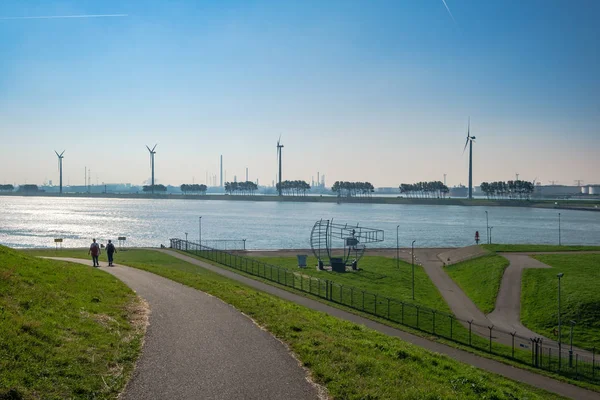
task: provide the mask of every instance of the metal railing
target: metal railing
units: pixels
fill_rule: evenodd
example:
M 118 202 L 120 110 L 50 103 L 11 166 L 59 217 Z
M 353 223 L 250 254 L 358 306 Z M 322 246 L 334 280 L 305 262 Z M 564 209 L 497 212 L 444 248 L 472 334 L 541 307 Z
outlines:
M 170 239 L 170 248 L 184 251 L 229 267 L 318 297 L 375 316 L 425 332 L 432 335 L 542 369 L 558 373 L 565 376 L 594 383 L 600 383 L 600 368 L 597 364 L 595 348 L 589 351 L 579 352 L 559 351 L 554 342 L 544 344 L 543 339 L 538 337 L 528 338 L 490 326 L 481 325 L 474 322 L 458 319 L 454 315 L 416 304 L 387 297 L 355 287 L 308 275 L 247 257 L 179 239 Z

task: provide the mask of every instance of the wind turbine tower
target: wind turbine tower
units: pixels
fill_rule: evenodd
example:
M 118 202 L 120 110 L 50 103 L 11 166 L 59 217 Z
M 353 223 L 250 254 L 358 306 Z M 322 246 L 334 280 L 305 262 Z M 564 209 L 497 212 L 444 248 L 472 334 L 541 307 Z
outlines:
M 156 143 L 155 146 L 151 149 L 146 145 L 147 148 L 150 154 L 151 168 L 151 185 L 152 194 L 154 194 L 154 186 L 155 182 L 154 177 L 154 155 L 156 154 L 155 149 L 157 145 Z
M 282 196 L 282 185 L 281 187 L 282 179 L 282 150 L 280 150 L 284 147 L 281 143 L 280 145 L 281 134 L 280 136 L 277 143 L 277 152 L 278 160 L 279 172 L 278 176 L 279 186 L 279 196 Z
M 463 150 L 463 155 L 466 148 L 468 144 L 469 146 L 470 151 L 469 156 L 469 177 L 468 198 L 472 200 L 472 188 L 473 190 L 472 181 L 472 146 L 473 142 L 476 138 L 475 136 L 471 136 L 470 133 L 470 116 L 469 118 L 467 136 L 465 146 Z
M 220 159 L 220 186 L 222 189 L 223 185 L 223 157 L 221 154 Z
M 62 178 L 62 162 L 64 157 L 63 155 L 65 151 L 63 149 L 63 152 L 59 154 L 55 151 L 56 154 L 58 158 L 59 169 L 60 179 L 59 177 L 59 181 L 60 187 L 59 185 L 60 194 L 62 194 L 63 179 Z

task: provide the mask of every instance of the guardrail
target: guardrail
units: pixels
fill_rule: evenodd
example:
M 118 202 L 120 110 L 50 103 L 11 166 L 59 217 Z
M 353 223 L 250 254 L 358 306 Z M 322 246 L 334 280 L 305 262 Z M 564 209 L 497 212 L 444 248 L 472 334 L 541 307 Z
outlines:
M 318 297 L 339 304 L 461 344 L 539 368 L 577 379 L 600 384 L 600 369 L 596 362 L 596 348 L 583 352 L 570 352 L 563 348 L 560 352 L 555 343 L 544 343 L 543 338 L 528 338 L 490 326 L 481 325 L 471 321 L 461 320 L 450 314 L 423 306 L 387 297 L 351 286 L 339 284 L 330 280 L 315 277 L 247 257 L 179 239 L 170 239 L 170 248 L 184 251 L 229 267 Z

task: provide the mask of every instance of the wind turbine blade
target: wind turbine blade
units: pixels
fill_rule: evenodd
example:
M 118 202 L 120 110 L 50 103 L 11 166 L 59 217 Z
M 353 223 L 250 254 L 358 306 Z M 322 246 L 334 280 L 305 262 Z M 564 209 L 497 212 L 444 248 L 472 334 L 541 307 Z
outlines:
M 146 145 L 147 148 L 150 153 L 151 151 L 151 149 Z
M 64 151 L 60 154 L 61 159 L 62 158 L 64 153 L 66 150 L 62 150 Z
M 60 157 L 56 150 L 55 149 L 55 154 Z
M 467 147 L 469 141 L 469 137 L 468 136 L 463 150 L 463 155 Z
M 156 145 L 152 148 L 152 152 L 154 152 L 154 151 L 157 146 L 157 144 L 154 144 Z
M 468 136 L 470 136 L 470 116 L 468 119 Z

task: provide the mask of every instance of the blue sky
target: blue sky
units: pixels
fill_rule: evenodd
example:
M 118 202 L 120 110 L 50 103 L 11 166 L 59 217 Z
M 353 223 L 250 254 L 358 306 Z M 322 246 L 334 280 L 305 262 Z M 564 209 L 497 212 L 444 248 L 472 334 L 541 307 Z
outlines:
M 468 1 L 446 0 L 454 21 L 440 0 L 396 1 L 314 1 L 292 2 L 260 1 L 35 1 L 3 0 L 0 4 L 0 152 L 0 183 L 41 183 L 47 179 L 58 180 L 54 150 L 65 150 L 64 183 L 83 184 L 85 166 L 91 169 L 92 181 L 141 183 L 150 177 L 147 145 L 157 143 L 156 180 L 164 184 L 203 183 L 207 174 L 218 174 L 218 156 L 223 153 L 228 180 L 243 179 L 248 166 L 250 178 L 266 185 L 276 178 L 276 142 L 280 134 L 284 147 L 284 179 L 315 179 L 319 170 L 330 185 L 336 180 L 367 180 L 380 187 L 423 180 L 442 180 L 445 172 L 451 185 L 468 182 L 468 154 L 462 154 L 469 115 L 473 135 L 478 136 L 474 149 L 474 182 L 512 179 L 517 172 L 524 179 L 572 184 L 574 179 L 600 183 L 600 54 L 599 1 Z M 108 18 L 7 19 L 12 17 L 86 15 L 127 13 L 126 17 Z

